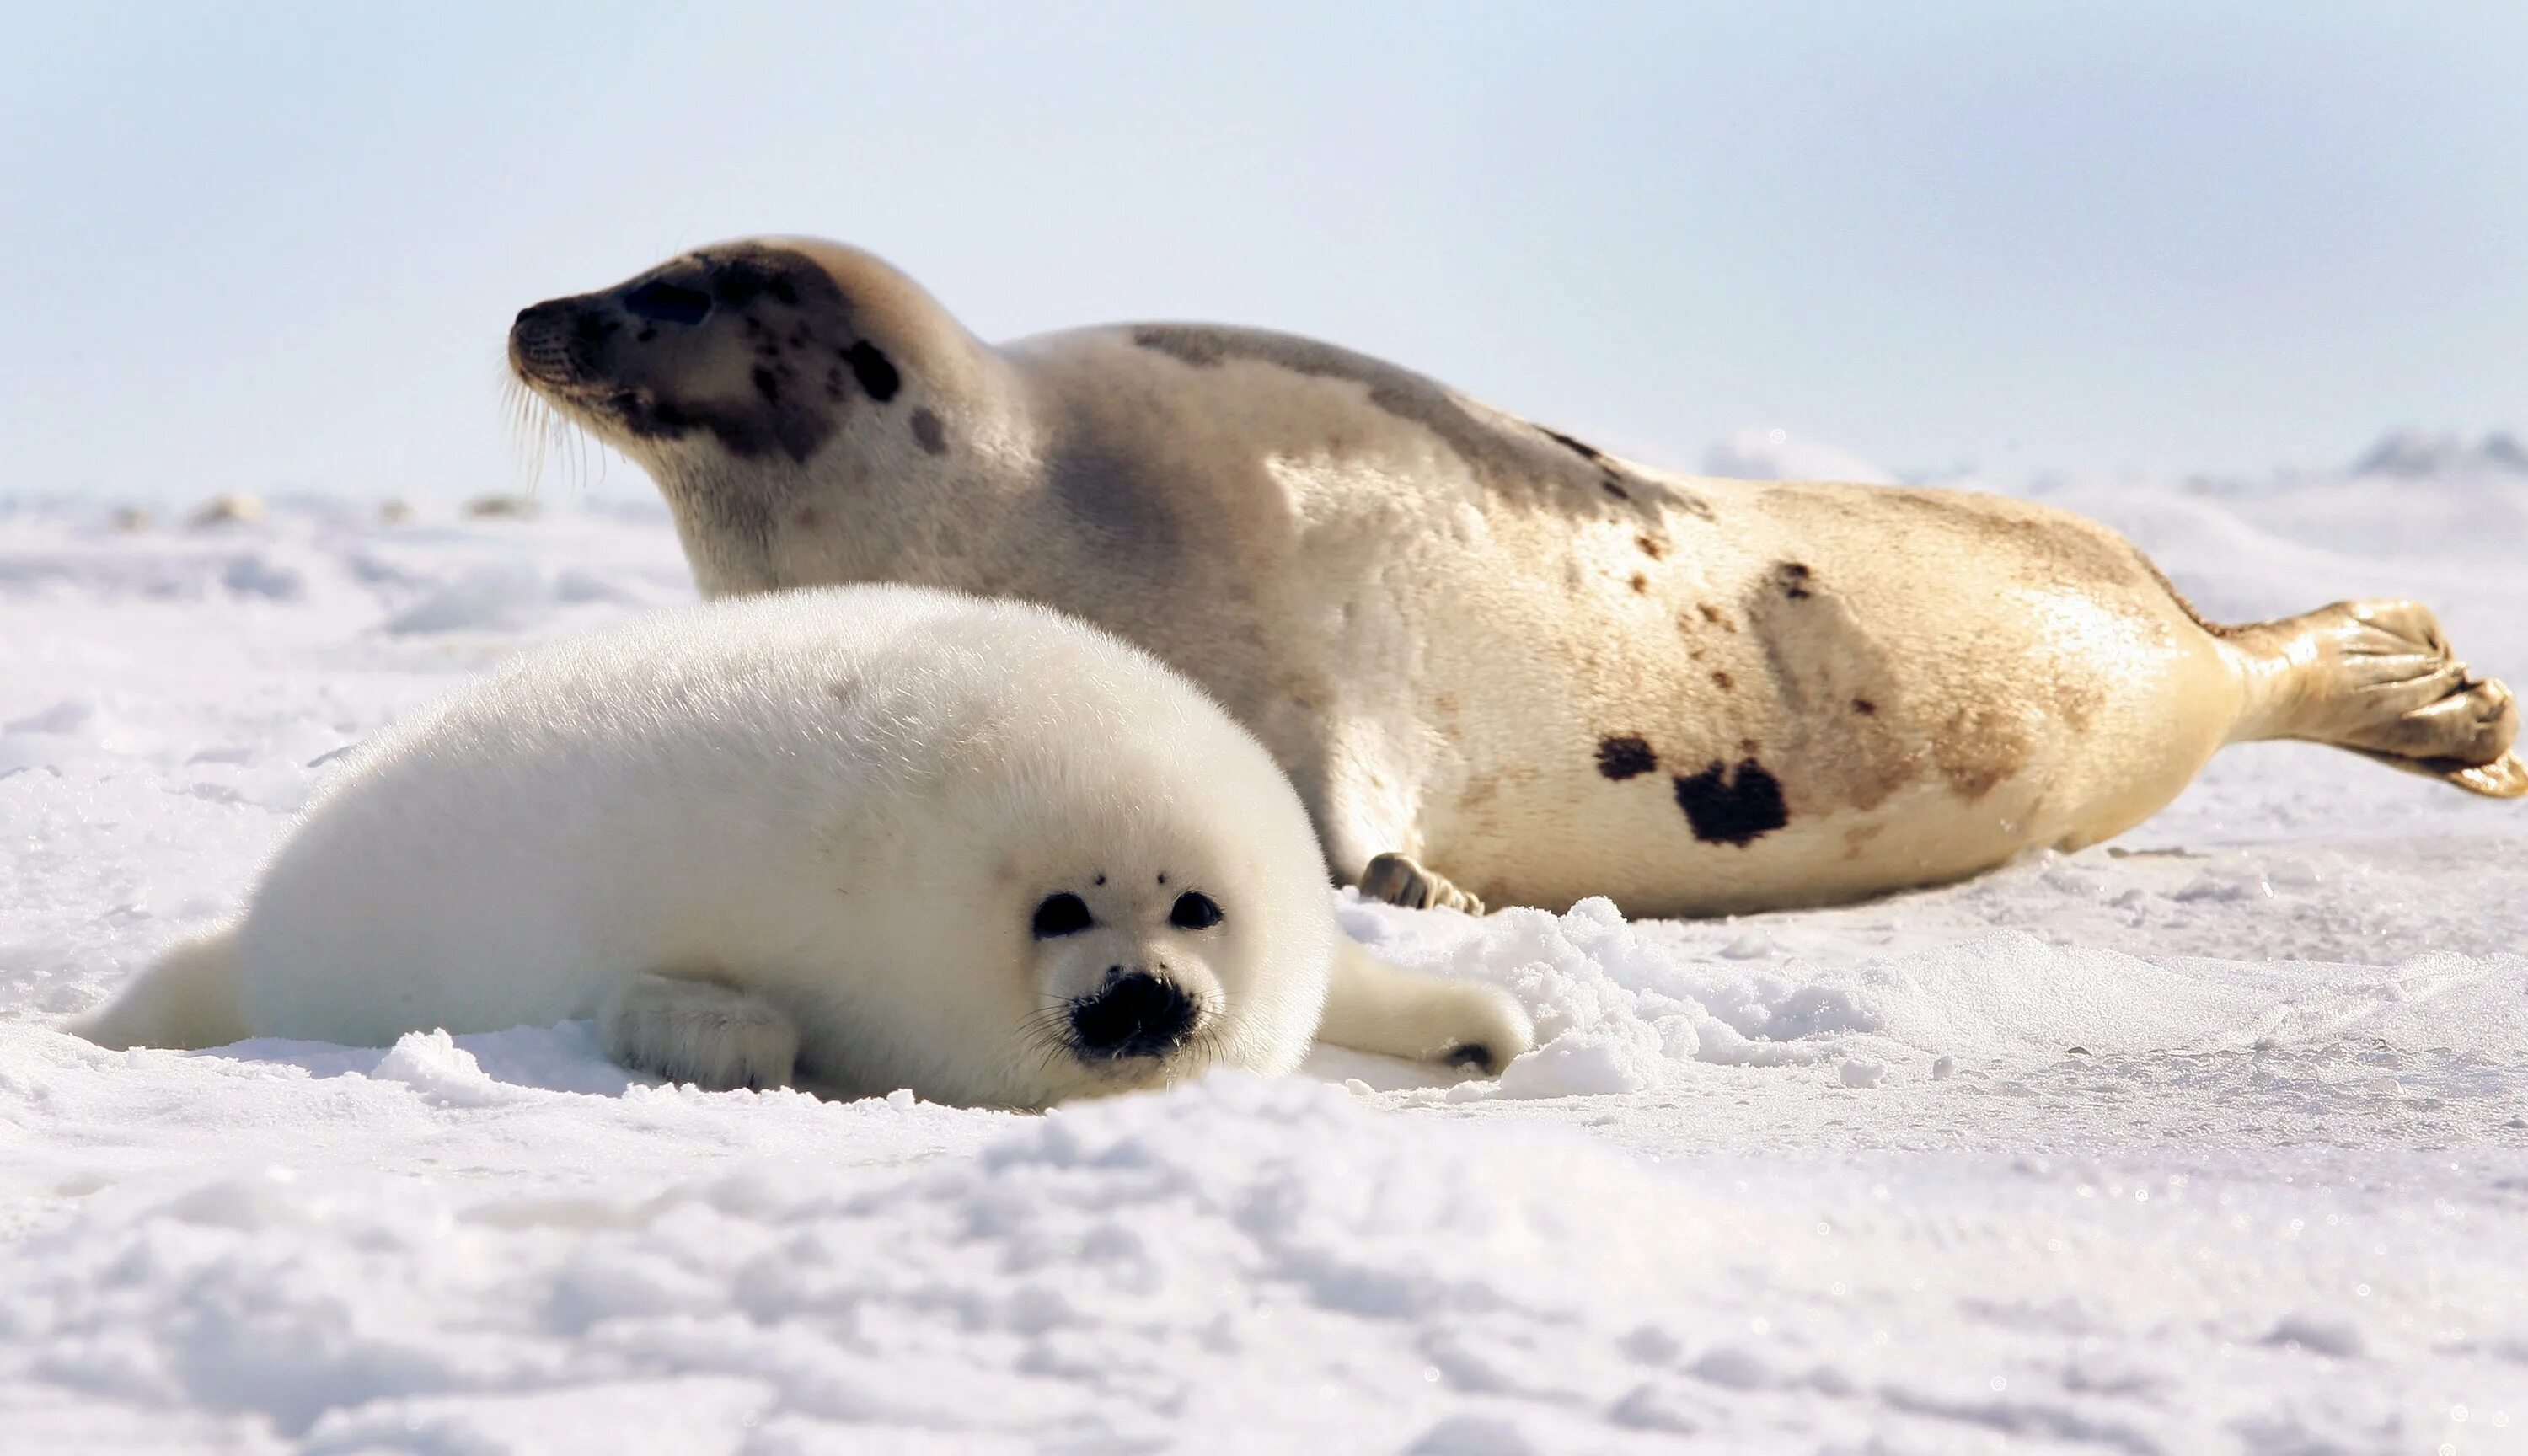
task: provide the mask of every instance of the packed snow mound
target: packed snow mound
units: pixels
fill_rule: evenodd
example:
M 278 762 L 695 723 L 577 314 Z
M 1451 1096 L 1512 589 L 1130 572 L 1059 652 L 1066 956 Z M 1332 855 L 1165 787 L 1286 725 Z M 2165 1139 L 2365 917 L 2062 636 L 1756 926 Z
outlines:
M 65 1031 L 170 943 L 229 915 L 336 755 L 514 651 L 694 595 L 662 514 L 553 506 L 531 521 L 436 513 L 391 525 L 346 502 L 290 502 L 202 531 L 113 530 L 105 509 L 0 512 L 0 1447 L 85 1451 L 714 1452 L 1051 1450 L 2368 1452 L 2505 1450 L 2528 1417 L 2528 813 L 2305 746 L 2231 751 L 2174 806 L 2112 846 L 2028 858 L 1965 885 L 1832 910 L 1690 922 L 1627 921 L 1604 901 L 1470 917 L 1336 900 L 1346 932 L 1403 962 L 1504 987 L 1536 1019 L 1539 1047 L 1491 1082 L 1322 1047 L 1298 1078 L 1219 1078 L 1042 1117 L 668 1087 L 608 1065 L 585 1022 L 463 1037 L 419 1030 L 383 1049 L 260 1040 L 204 1053 L 106 1052 Z M 2426 598 L 2478 671 L 2528 683 L 2528 582 L 2502 533 L 2528 517 L 2528 485 L 2333 479 L 2216 498 L 2164 482 L 2057 483 L 2045 494 L 2133 533 L 2209 611 L 2272 616 L 2356 594 Z
M 1859 454 L 1825 442 L 1804 439 L 1776 426 L 1749 426 L 1736 431 L 1708 448 L 1702 467 L 1707 475 L 1740 479 L 1816 481 L 1885 485 L 1899 484 L 1896 476 Z
M 2388 433 L 2351 467 L 2353 476 L 2421 479 L 2437 477 L 2498 476 L 2528 477 L 2528 450 L 2509 432 L 2494 431 L 2473 439 L 2458 432 L 2402 430 Z

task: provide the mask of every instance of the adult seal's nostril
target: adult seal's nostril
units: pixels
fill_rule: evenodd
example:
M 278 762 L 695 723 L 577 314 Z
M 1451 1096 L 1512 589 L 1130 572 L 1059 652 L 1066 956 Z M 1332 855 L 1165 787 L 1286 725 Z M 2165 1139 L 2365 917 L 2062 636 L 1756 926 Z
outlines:
M 1113 980 L 1095 996 L 1076 1006 L 1070 1017 L 1081 1054 L 1098 1059 L 1159 1056 L 1184 1043 L 1197 1016 L 1193 1002 L 1181 988 L 1156 976 L 1135 972 Z
M 566 300 L 547 300 L 521 309 L 516 316 L 513 326 L 513 336 L 545 332 L 557 332 L 566 321 L 571 306 Z

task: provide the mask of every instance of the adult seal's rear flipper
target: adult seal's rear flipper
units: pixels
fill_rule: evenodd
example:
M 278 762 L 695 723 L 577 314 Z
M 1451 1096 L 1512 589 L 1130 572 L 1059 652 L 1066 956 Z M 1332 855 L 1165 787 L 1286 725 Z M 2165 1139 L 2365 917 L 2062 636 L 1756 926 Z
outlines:
M 2471 765 L 2448 758 L 2416 759 L 2364 750 L 2355 751 L 2391 767 L 2436 779 L 2488 798 L 2509 800 L 2528 798 L 2528 763 L 2513 750 L 2492 763 Z
M 2528 798 L 2528 767 L 2513 750 L 2522 724 L 2514 695 L 2499 681 L 2477 677 L 2456 657 L 2436 616 L 2419 602 L 2380 600 L 2337 603 L 2300 616 L 2225 630 L 2223 645 L 2239 663 L 2249 700 L 2236 738 L 2299 739 L 2346 749 L 2382 763 L 2496 799 Z

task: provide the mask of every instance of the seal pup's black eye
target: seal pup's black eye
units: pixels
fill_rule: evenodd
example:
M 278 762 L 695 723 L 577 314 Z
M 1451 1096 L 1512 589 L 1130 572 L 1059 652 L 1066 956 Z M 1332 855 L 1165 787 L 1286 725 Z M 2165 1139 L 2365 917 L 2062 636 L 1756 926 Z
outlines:
M 1170 914 L 1170 923 L 1177 928 L 1187 930 L 1205 929 L 1220 923 L 1225 914 L 1215 902 L 1201 893 L 1189 891 L 1180 896 L 1175 902 Z
M 1084 901 L 1075 893 L 1063 892 L 1046 897 L 1035 909 L 1032 921 L 1032 935 L 1038 939 L 1056 938 L 1083 931 L 1094 923 L 1093 917 Z
M 632 313 L 647 320 L 684 325 L 699 324 L 710 312 L 712 305 L 711 297 L 700 290 L 654 280 L 636 288 L 623 299 L 623 306 Z

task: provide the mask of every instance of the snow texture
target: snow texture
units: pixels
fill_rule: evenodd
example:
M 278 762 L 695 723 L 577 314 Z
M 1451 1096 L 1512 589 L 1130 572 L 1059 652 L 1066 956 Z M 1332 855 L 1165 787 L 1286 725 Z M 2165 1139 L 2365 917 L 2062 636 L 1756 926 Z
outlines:
M 208 530 L 115 532 L 95 506 L 0 511 L 0 1449 L 15 1451 L 606 1452 L 1030 1451 L 2473 1453 L 2528 1447 L 2528 811 L 2291 745 L 2232 751 L 2177 806 L 2111 847 L 2030 858 L 1975 883 L 1827 911 L 1628 924 L 1604 902 L 1469 918 L 1342 902 L 1345 928 L 1400 960 L 1504 985 L 1535 1014 L 1542 1045 L 1498 1082 L 1438 1086 L 1405 1066 L 1321 1049 L 1308 1077 L 1228 1078 L 1035 1117 L 658 1086 L 606 1065 L 582 1023 L 360 1049 L 262 1041 L 201 1054 L 101 1051 L 63 1031 L 173 940 L 230 911 L 332 755 L 509 651 L 692 595 L 660 513 L 550 502 L 538 518 L 375 525 L 351 502 L 309 500 Z M 2132 531 L 2209 612 L 2255 617 L 2362 594 L 2427 598 L 2478 668 L 2528 684 L 2528 482 L 2478 472 L 2212 491 L 2145 481 L 2052 482 L 2045 494 Z

